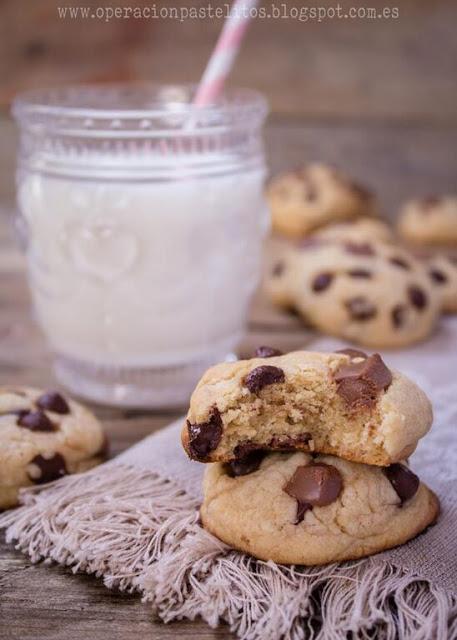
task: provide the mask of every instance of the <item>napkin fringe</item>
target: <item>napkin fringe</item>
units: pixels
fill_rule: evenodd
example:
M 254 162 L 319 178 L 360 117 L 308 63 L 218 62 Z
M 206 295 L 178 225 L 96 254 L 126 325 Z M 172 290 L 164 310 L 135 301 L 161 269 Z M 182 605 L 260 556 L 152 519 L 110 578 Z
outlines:
M 370 559 L 321 567 L 295 567 L 260 561 L 232 550 L 201 528 L 195 518 L 183 528 L 183 538 L 176 538 L 167 545 L 157 563 L 147 568 L 140 582 L 145 601 L 150 601 L 163 621 L 201 618 L 215 629 L 223 619 L 240 639 L 245 640 L 335 640 L 342 638 L 382 638 L 386 640 L 441 640 L 457 637 L 457 598 L 430 583 L 387 562 Z
M 15 542 L 16 548 L 30 556 L 33 562 L 43 560 L 69 566 L 75 572 L 82 571 L 102 577 L 106 586 L 130 592 L 137 590 L 137 580 L 147 565 L 156 561 L 166 545 L 165 538 L 172 541 L 176 527 L 179 529 L 183 514 L 196 513 L 198 501 L 192 498 L 173 482 L 153 472 L 112 462 L 85 473 L 65 477 L 55 483 L 24 489 L 19 497 L 23 506 L 0 515 L 0 527 L 6 527 L 6 542 Z
M 261 561 L 234 551 L 200 527 L 197 502 L 172 481 L 158 474 L 113 462 L 81 475 L 69 476 L 51 485 L 24 490 L 22 497 L 23 506 L 0 516 L 0 527 L 7 527 L 6 539 L 31 557 L 32 561 L 53 561 L 102 577 L 106 586 L 141 593 L 145 602 L 150 602 L 163 621 L 201 618 L 214 628 L 223 620 L 240 639 L 247 640 L 332 640 L 345 637 L 369 639 L 376 633 L 385 640 L 438 640 L 457 637 L 457 599 L 445 591 L 389 563 L 373 559 L 322 567 L 289 567 Z

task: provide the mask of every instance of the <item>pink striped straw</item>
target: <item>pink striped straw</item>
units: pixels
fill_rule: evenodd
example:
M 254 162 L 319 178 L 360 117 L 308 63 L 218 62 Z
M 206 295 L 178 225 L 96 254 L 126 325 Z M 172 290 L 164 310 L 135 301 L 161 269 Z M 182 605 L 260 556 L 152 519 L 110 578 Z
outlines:
M 216 45 L 206 67 L 198 88 L 193 102 L 194 106 L 202 107 L 207 105 L 215 100 L 222 90 L 226 79 L 232 67 L 251 17 L 252 10 L 258 4 L 258 0 L 235 0 L 231 8 L 229 16 L 226 20 Z

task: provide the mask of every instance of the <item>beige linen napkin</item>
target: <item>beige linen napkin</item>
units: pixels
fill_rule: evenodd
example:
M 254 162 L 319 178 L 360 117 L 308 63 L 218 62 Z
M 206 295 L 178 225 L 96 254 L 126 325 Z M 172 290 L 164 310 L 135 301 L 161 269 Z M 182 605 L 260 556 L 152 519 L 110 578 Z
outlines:
M 435 419 L 431 433 L 421 442 L 411 461 L 413 469 L 439 494 L 443 511 L 437 524 L 406 545 L 362 561 L 313 568 L 289 567 L 258 561 L 228 547 L 203 530 L 197 521 L 203 465 L 188 461 L 179 444 L 180 421 L 141 442 L 108 463 L 85 474 L 64 478 L 54 484 L 23 491 L 23 506 L 0 517 L 0 526 L 6 527 L 6 538 L 34 560 L 54 561 L 102 577 L 106 585 L 140 593 L 164 621 L 201 617 L 214 627 L 224 620 L 238 637 L 248 640 L 372 638 L 423 640 L 457 638 L 457 466 L 456 446 L 457 428 L 457 318 L 447 318 L 431 341 L 411 349 L 383 354 L 387 363 L 412 377 L 427 391 L 434 405 Z M 342 346 L 336 340 L 322 339 L 312 346 L 318 350 L 333 350 Z

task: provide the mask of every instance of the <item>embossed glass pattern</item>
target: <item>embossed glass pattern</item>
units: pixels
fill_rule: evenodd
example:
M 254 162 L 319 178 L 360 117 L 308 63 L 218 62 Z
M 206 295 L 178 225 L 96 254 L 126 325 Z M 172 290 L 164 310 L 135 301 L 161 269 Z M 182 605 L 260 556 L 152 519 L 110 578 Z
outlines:
M 79 87 L 26 94 L 16 100 L 13 111 L 21 129 L 18 171 L 18 195 L 21 229 L 25 230 L 29 280 L 37 319 L 55 355 L 57 377 L 70 389 L 95 400 L 128 406 L 160 407 L 185 403 L 199 375 L 212 363 L 222 359 L 234 349 L 243 332 L 248 303 L 259 277 L 261 242 L 267 226 L 267 212 L 263 196 L 264 164 L 261 129 L 267 110 L 263 98 L 252 91 L 229 91 L 219 103 L 196 112 L 191 103 L 194 87 L 132 87 L 116 86 L 107 88 Z

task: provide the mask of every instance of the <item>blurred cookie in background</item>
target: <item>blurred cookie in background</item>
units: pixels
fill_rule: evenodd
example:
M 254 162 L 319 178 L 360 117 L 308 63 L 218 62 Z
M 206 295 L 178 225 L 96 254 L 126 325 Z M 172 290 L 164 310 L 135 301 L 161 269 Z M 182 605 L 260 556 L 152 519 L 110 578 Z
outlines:
M 428 246 L 457 247 L 457 196 L 447 195 L 443 196 L 432 196 L 408 201 L 400 210 L 397 227 L 398 233 L 402 239 L 414 245 Z
M 271 295 L 271 281 L 267 280 L 266 289 L 273 303 L 277 304 L 283 287 L 289 303 L 298 311 L 305 321 L 324 333 L 367 346 L 378 348 L 401 347 L 423 340 L 430 335 L 441 312 L 441 296 L 421 263 L 405 250 L 399 247 L 377 243 L 331 242 L 316 239 L 295 250 L 295 256 L 290 259 L 290 267 L 276 283 L 275 295 Z
M 375 198 L 371 192 L 332 167 L 318 163 L 313 163 L 296 170 L 283 173 L 272 180 L 267 188 L 267 197 L 271 211 L 273 230 L 290 238 L 300 238 L 326 224 L 352 219 L 366 215 L 373 215 L 375 211 Z
M 328 240 L 345 241 L 362 242 L 371 241 L 389 243 L 395 242 L 395 235 L 393 229 L 389 226 L 387 222 L 371 217 L 363 217 L 354 220 L 332 224 L 325 226 L 313 233 L 313 237 Z

